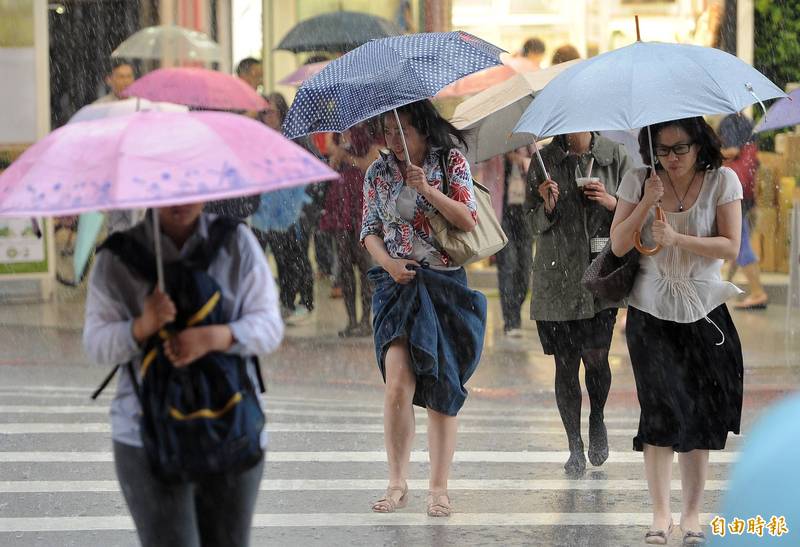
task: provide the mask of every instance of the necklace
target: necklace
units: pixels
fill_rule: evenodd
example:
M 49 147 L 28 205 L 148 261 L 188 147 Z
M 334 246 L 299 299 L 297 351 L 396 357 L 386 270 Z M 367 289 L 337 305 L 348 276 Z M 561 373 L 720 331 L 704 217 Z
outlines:
M 670 184 L 670 186 L 678 202 L 679 207 L 678 212 L 684 212 L 684 202 L 687 196 L 693 185 L 697 172 L 695 171 L 690 181 L 686 191 L 683 196 L 683 198 L 679 197 L 674 185 L 668 172 L 665 169 L 665 173 Z

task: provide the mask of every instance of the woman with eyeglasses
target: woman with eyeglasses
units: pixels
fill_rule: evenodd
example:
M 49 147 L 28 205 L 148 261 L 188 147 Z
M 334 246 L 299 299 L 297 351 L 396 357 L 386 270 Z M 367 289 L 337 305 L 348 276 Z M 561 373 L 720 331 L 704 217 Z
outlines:
M 629 300 L 627 340 L 641 410 L 638 433 L 633 440 L 633 450 L 642 451 L 653 511 L 652 527 L 645 535 L 646 544 L 666 544 L 673 527 L 670 505 L 670 487 L 674 452 L 678 452 L 682 487 L 681 527 L 684 546 L 706 543 L 699 521 L 710 450 L 724 450 L 729 431 L 739 434 L 743 388 L 743 362 L 739 338 L 725 302 L 742 291 L 721 279 L 722 260 L 737 258 L 740 243 L 742 187 L 735 172 L 723 166 L 719 138 L 701 117 L 659 123 L 650 127 L 656 157 L 655 170 L 646 180 L 648 168 L 634 169 L 625 176 L 617 193 L 619 200 L 611 230 L 612 251 L 621 257 L 634 247 L 634 233 L 640 231 L 645 246 L 661 245 L 658 254 L 641 256 L 640 267 Z M 648 128 L 643 128 L 639 134 L 640 151 L 647 166 L 652 164 Z M 652 208 L 660 203 L 666 220 L 656 219 Z

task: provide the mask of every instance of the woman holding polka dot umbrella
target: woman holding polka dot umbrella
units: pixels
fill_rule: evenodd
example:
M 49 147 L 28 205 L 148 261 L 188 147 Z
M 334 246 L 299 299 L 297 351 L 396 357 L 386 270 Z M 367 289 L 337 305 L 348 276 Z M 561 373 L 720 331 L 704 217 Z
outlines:
M 367 169 L 364 184 L 363 220 L 360 240 L 378 265 L 368 273 L 373 287 L 373 325 L 376 359 L 386 385 L 384 400 L 384 425 L 389 477 L 386 493 L 372 504 L 372 512 L 389 513 L 407 506 L 409 461 L 415 431 L 414 404 L 426 408 L 430 465 L 430 476 L 426 510 L 430 517 L 449 517 L 453 508 L 446 488 L 456 445 L 457 415 L 468 396 L 465 385 L 480 361 L 486 322 L 486 297 L 467 287 L 465 271 L 437 244 L 429 218 L 439 212 L 451 225 L 468 232 L 476 227 L 477 208 L 469 166 L 463 154 L 455 148 L 457 142 L 464 143 L 464 136 L 440 115 L 427 99 L 451 82 L 483 68 L 498 64 L 499 49 L 463 32 L 403 36 L 372 41 L 336 60 L 301 87 L 283 128 L 287 136 L 294 137 L 317 131 L 342 131 L 363 120 L 379 115 L 388 150 Z

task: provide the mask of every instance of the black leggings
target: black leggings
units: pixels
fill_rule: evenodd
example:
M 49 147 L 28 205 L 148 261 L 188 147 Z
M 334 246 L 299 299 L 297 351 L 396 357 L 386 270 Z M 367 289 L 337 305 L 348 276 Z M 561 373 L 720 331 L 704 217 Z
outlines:
M 608 358 L 609 348 L 576 350 L 571 351 L 562 349 L 555 353 L 555 392 L 557 405 L 568 439 L 570 451 L 582 450 L 583 445 L 581 437 L 581 417 L 582 395 L 579 378 L 580 361 L 583 360 L 585 371 L 585 382 L 589 397 L 591 413 L 590 420 L 602 420 L 604 408 L 611 385 L 611 373 Z

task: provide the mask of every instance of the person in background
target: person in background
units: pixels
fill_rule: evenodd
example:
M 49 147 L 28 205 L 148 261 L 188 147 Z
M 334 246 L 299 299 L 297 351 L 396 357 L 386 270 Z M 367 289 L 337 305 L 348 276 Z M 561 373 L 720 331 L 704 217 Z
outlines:
M 367 274 L 372 265 L 369 255 L 359 242 L 363 204 L 363 184 L 366 170 L 380 156 L 372 125 L 364 121 L 336 136 L 331 146 L 330 165 L 341 174 L 342 180 L 330 186 L 326 197 L 325 211 L 320 221 L 320 229 L 334 235 L 338 260 L 338 283 L 341 288 L 348 319 L 348 326 L 338 333 L 340 337 L 362 337 L 372 335 L 371 318 L 371 303 L 372 293 Z M 360 272 L 361 306 L 361 321 L 356 318 L 356 279 L 354 268 Z
M 314 308 L 314 280 L 313 271 L 308 254 L 309 247 L 308 216 L 314 203 L 305 206 L 298 222 L 284 230 L 267 230 L 265 239 L 271 250 L 276 261 L 282 314 L 289 327 L 307 319 Z M 277 92 L 266 96 L 271 108 L 259 113 L 260 118 L 266 125 L 279 132 L 288 111 L 288 106 L 283 96 Z M 295 142 L 308 149 L 311 145 L 306 138 Z M 283 193 L 288 200 L 293 192 L 287 191 Z M 296 305 L 299 294 L 301 308 Z M 307 192 L 314 185 L 309 185 Z
M 608 457 L 607 431 L 604 421 L 604 409 L 611 384 L 611 372 L 608 357 L 618 308 L 623 304 L 597 298 L 581 285 L 583 273 L 608 240 L 617 199 L 613 196 L 630 165 L 623 146 L 612 142 L 596 133 L 583 132 L 557 136 L 540 152 L 550 178 L 546 180 L 538 162 L 531 162 L 528 174 L 534 235 L 538 239 L 532 269 L 531 319 L 535 320 L 540 341 L 545 353 L 554 357 L 556 401 L 568 441 L 570 456 L 563 468 L 570 477 L 583 475 L 586 465 L 581 428 L 582 395 L 579 374 L 582 361 L 585 369 L 585 383 L 590 402 L 588 459 L 595 466 L 602 465 Z M 566 61 L 577 51 L 571 46 L 564 46 L 554 53 L 553 64 Z
M 546 49 L 544 43 L 540 38 L 532 37 L 524 42 L 521 52 L 521 56 L 527 59 L 533 65 L 537 68 L 541 68 L 541 63 L 544 57 Z
M 237 76 L 253 89 L 257 91 L 263 84 L 263 67 L 261 61 L 258 60 L 252 57 L 247 57 L 239 62 L 236 69 Z
M 99 104 L 117 101 L 124 99 L 123 93 L 135 80 L 134 68 L 129 61 L 122 59 L 114 59 L 111 63 L 111 70 L 106 77 L 105 82 L 111 90 L 108 94 L 96 100 L 93 104 Z M 144 210 L 111 210 L 106 213 L 106 228 L 108 234 L 131 228 L 144 218 Z
M 93 104 L 98 104 L 116 101 L 124 98 L 123 93 L 135 80 L 135 74 L 134 69 L 129 61 L 122 59 L 113 59 L 111 65 L 111 69 L 105 79 L 106 85 L 110 88 L 110 92 L 96 100 Z
M 752 122 L 741 114 L 731 114 L 721 121 L 718 133 L 722 144 L 722 154 L 725 159 L 724 165 L 732 169 L 738 176 L 743 188 L 742 213 L 742 226 L 740 250 L 735 262 L 732 264 L 728 279 L 732 279 L 737 266 L 741 268 L 748 282 L 749 294 L 744 300 L 735 304 L 733 308 L 743 310 L 753 310 L 766 309 L 768 302 L 768 296 L 761 283 L 758 259 L 751 247 L 750 238 L 751 221 L 755 206 L 756 175 L 759 165 L 757 156 L 758 150 Z
M 509 239 L 508 245 L 496 254 L 498 277 L 498 281 L 505 334 L 510 337 L 521 337 L 521 308 L 528 291 L 532 261 L 533 232 L 524 205 L 531 200 L 525 178 L 531 161 L 527 148 L 523 147 L 506 154 L 504 158 L 505 175 L 502 202 L 502 227 Z
M 580 52 L 573 46 L 569 44 L 560 47 L 556 50 L 552 56 L 551 65 L 555 65 L 561 63 L 574 60 L 581 58 Z

